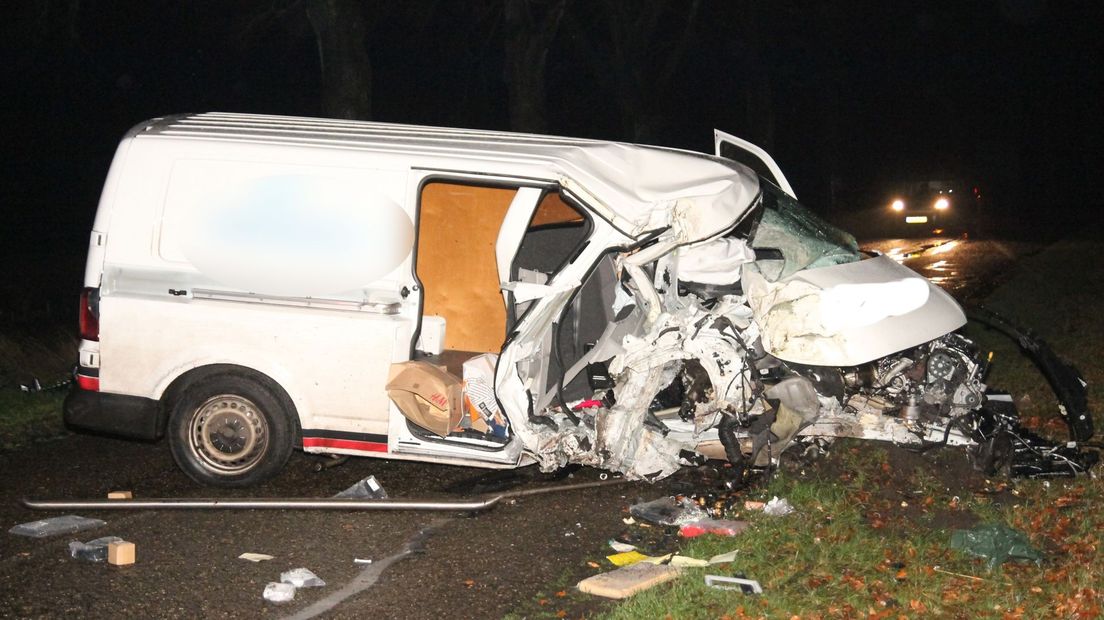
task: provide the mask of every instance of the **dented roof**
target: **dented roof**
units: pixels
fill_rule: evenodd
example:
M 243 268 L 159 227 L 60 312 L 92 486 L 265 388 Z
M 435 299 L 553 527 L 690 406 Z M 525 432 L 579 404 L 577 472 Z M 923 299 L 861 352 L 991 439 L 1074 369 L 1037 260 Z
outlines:
M 557 182 L 586 201 L 630 237 L 669 226 L 679 226 L 683 242 L 704 238 L 727 229 L 748 209 L 759 191 L 758 178 L 750 169 L 735 162 L 695 152 L 615 142 L 490 131 L 443 128 L 357 121 L 213 112 L 158 118 L 136 127 L 130 135 L 140 138 L 192 139 L 385 154 L 392 158 L 418 157 L 413 166 L 425 167 L 428 161 L 443 170 L 524 177 Z

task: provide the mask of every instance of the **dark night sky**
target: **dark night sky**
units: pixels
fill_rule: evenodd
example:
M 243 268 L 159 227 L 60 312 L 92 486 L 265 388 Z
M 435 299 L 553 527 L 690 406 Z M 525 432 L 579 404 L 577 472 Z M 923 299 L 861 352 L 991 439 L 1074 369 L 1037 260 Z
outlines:
M 950 173 L 983 182 L 1008 210 L 1027 215 L 1054 212 L 1057 203 L 1076 213 L 1098 208 L 1102 203 L 1101 43 L 1104 3 L 1033 0 L 978 0 L 971 2 L 704 2 L 689 44 L 668 80 L 655 71 L 673 50 L 672 37 L 690 2 L 675 2 L 642 51 L 621 65 L 611 61 L 610 30 L 600 4 L 572 0 L 548 55 L 548 132 L 628 141 L 636 138 L 626 108 L 648 116 L 646 135 L 651 143 L 709 150 L 713 126 L 769 144 L 801 196 L 815 208 L 827 209 L 830 178 L 843 190 L 834 208 L 868 207 L 893 179 Z M 161 114 L 214 110 L 319 115 L 321 83 L 314 32 L 297 0 L 78 2 L 74 0 L 38 0 L 13 9 L 2 27 L 5 149 L 2 195 L 9 239 L 83 253 L 83 244 L 110 158 L 121 134 L 136 122 Z M 385 121 L 508 129 L 502 23 L 489 3 L 413 1 L 368 3 L 373 118 Z M 625 75 L 636 75 L 637 90 L 625 91 Z M 748 102 L 766 93 L 766 105 Z

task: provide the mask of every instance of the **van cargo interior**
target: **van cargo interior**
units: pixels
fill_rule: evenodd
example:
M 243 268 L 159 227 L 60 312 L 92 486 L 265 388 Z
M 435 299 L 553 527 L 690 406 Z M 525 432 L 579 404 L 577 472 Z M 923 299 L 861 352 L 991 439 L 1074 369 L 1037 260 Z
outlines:
M 439 317 L 444 320 L 445 334 L 441 353 L 434 355 L 416 351 L 416 359 L 442 367 L 458 378 L 464 378 L 463 363 L 485 353 L 498 354 L 503 347 L 509 325 L 521 317 L 528 303 L 508 310 L 501 291 L 495 251 L 498 233 L 518 189 L 433 181 L 423 187 L 419 204 L 416 274 L 421 285 L 423 301 L 423 330 L 428 328 L 426 317 Z M 513 270 L 517 278 L 546 283 L 568 259 L 589 231 L 588 222 L 580 211 L 566 203 L 557 192 L 549 191 L 543 195 L 515 256 Z M 484 438 L 470 427 L 454 430 L 449 439 Z M 426 439 L 424 430 L 411 425 L 412 431 Z

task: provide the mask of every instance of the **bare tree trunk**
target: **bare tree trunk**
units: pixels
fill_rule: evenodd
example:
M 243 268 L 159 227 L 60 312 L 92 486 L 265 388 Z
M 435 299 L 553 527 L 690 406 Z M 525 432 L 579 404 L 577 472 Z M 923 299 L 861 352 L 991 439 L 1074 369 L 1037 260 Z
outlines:
M 371 93 L 372 75 L 370 58 L 367 49 L 368 29 L 363 4 L 354 0 L 309 0 L 306 5 L 306 12 L 315 33 L 318 48 L 322 87 L 322 114 L 327 117 L 347 119 L 371 119 Z
M 504 12 L 506 28 L 505 56 L 510 128 L 515 131 L 545 133 L 547 129 L 546 70 L 548 53 L 564 12 L 566 0 L 556 0 L 546 3 L 529 0 L 505 0 Z

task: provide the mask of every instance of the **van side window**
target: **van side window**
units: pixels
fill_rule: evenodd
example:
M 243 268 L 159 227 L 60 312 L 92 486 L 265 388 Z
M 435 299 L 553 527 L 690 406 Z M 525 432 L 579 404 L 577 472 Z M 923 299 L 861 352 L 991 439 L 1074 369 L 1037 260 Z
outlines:
M 515 259 L 514 266 L 515 272 L 522 269 L 542 272 L 550 277 L 566 264 L 580 244 L 589 236 L 590 228 L 589 221 L 578 208 L 567 202 L 559 193 L 551 192 L 543 197 L 534 214 Z

